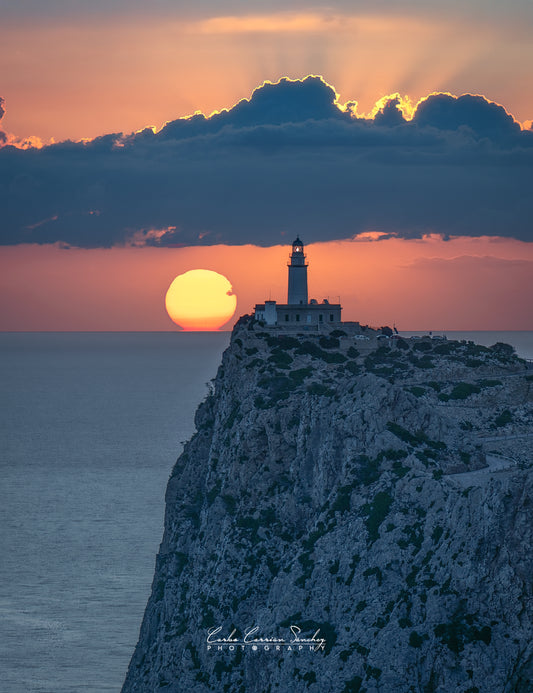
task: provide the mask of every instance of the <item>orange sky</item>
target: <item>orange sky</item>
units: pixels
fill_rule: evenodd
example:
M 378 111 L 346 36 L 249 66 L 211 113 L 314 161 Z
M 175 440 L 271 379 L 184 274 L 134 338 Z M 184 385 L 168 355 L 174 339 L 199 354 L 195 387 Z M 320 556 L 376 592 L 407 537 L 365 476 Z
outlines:
M 108 132 L 129 132 L 148 126 L 160 127 L 164 122 L 200 110 L 206 112 L 230 106 L 267 79 L 277 81 L 281 76 L 302 77 L 308 74 L 322 74 L 340 93 L 341 101 L 358 100 L 360 113 L 370 113 L 375 102 L 386 94 L 400 92 L 415 101 L 433 91 L 480 93 L 504 105 L 522 123 L 533 117 L 533 98 L 530 86 L 531 42 L 529 28 L 508 17 L 497 24 L 462 16 L 448 17 L 401 14 L 344 14 L 316 11 L 261 13 L 236 17 L 222 12 L 203 19 L 129 15 L 71 20 L 3 22 L 0 28 L 0 72 L 2 80 L 0 96 L 5 99 L 4 129 L 19 138 L 38 136 L 45 141 L 96 136 Z
M 470 0 L 460 3 L 433 3 L 411 0 L 401 6 L 392 0 L 368 3 L 351 0 L 334 0 L 326 8 L 311 0 L 293 4 L 294 10 L 284 10 L 282 3 L 260 0 L 254 3 L 119 0 L 82 3 L 24 1 L 6 6 L 0 26 L 0 92 L 6 111 L 0 127 L 15 143 L 34 136 L 45 142 L 95 137 L 110 132 L 132 132 L 199 111 L 207 112 L 231 106 L 266 80 L 320 74 L 339 92 L 340 103 L 356 100 L 358 114 L 370 114 L 376 101 L 396 91 L 414 103 L 433 91 L 482 94 L 505 107 L 520 122 L 529 123 L 533 117 L 531 79 L 533 14 L 529 3 L 518 0 L 502 3 Z M 238 299 L 236 316 L 250 311 L 254 303 L 269 296 L 285 301 L 287 247 L 233 247 L 66 249 L 50 246 L 21 246 L 0 248 L 0 330 L 174 330 L 164 308 L 164 295 L 174 276 L 194 268 L 210 269 L 228 276 Z M 445 242 L 435 237 L 422 240 L 344 241 L 309 246 L 310 297 L 341 296 L 345 318 L 375 325 L 394 322 L 403 329 L 533 329 L 530 301 L 533 260 L 533 245 L 509 239 L 458 238 Z
M 339 294 L 344 309 L 343 318 L 377 326 L 395 323 L 402 330 L 533 330 L 531 305 L 533 266 L 533 245 L 515 240 L 495 238 L 460 238 L 444 241 L 436 236 L 419 240 L 361 240 L 323 243 L 306 246 L 309 264 L 309 297 L 336 299 Z M 169 248 L 62 249 L 52 246 L 15 246 L 0 250 L 0 324 L 2 330 L 176 330 L 166 313 L 164 303 L 165 293 L 174 277 L 188 270 L 200 268 L 213 270 L 227 276 L 237 297 L 236 317 L 250 312 L 254 304 L 270 297 L 282 303 L 286 300 L 288 246 L 260 248 L 254 246 Z

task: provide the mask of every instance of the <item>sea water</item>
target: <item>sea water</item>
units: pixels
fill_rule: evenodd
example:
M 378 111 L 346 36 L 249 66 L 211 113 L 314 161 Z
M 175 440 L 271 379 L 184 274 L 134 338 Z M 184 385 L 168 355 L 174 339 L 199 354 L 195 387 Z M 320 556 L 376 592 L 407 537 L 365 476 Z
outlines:
M 0 565 L 0 690 L 9 693 L 119 693 L 134 648 L 153 576 L 155 556 L 162 536 L 165 485 L 182 443 L 192 435 L 194 411 L 207 392 L 206 382 L 214 376 L 223 350 L 229 342 L 229 333 L 29 333 L 0 335 L 1 404 Z M 524 358 L 533 358 L 533 333 L 447 333 L 449 338 L 470 339 L 486 345 L 507 340 Z
M 214 376 L 230 333 L 49 333 L 43 334 L 0 334 L 1 401 L 0 568 L 0 691 L 15 693 L 119 692 L 135 646 L 154 571 L 154 559 L 162 536 L 165 485 L 183 442 L 192 435 L 194 411 L 207 392 L 206 382 Z

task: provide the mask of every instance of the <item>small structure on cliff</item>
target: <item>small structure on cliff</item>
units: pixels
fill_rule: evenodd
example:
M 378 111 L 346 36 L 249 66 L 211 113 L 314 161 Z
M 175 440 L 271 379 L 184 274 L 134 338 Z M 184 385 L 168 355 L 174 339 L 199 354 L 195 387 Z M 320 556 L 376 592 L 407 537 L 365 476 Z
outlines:
M 307 265 L 303 242 L 297 237 L 293 243 L 288 265 L 288 295 L 286 304 L 279 304 L 275 301 L 270 300 L 255 306 L 255 318 L 269 325 L 274 325 L 291 327 L 310 326 L 317 328 L 323 325 L 333 325 L 341 323 L 341 304 L 331 304 L 327 298 L 320 303 L 315 299 L 308 300 Z

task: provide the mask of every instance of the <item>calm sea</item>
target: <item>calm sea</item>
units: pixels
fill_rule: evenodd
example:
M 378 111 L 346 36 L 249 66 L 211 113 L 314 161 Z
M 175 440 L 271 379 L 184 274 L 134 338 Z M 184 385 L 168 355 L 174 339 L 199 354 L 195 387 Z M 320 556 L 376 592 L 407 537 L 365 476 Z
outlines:
M 162 536 L 165 484 L 183 442 L 193 433 L 193 414 L 207 391 L 206 382 L 214 377 L 223 350 L 229 342 L 229 333 L 37 333 L 31 334 L 0 334 L 1 403 L 0 566 L 0 690 L 11 693 L 119 692 L 136 641 L 154 570 L 154 559 Z
M 0 690 L 12 693 L 119 693 L 137 637 L 154 570 L 154 558 L 162 535 L 165 485 L 182 443 L 192 434 L 194 411 L 207 392 L 206 382 L 213 377 L 230 333 L 29 333 L 0 335 L 1 405 L 0 572 Z M 471 339 L 485 345 L 504 340 L 513 344 L 522 356 L 533 359 L 533 332 L 492 333 L 447 333 L 449 338 Z

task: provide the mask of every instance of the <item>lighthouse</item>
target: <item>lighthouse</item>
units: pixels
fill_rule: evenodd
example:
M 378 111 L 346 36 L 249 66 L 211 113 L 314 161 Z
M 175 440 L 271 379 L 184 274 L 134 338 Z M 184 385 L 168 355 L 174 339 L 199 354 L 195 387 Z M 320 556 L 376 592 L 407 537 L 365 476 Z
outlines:
M 289 258 L 288 269 L 288 294 L 287 305 L 308 305 L 308 299 L 307 266 L 303 242 L 297 237 L 292 246 L 292 252 Z
M 288 288 L 286 304 L 279 304 L 275 301 L 270 299 L 261 304 L 256 304 L 254 310 L 254 318 L 263 325 L 272 326 L 282 329 L 311 330 L 329 330 L 342 324 L 341 317 L 342 305 L 330 303 L 328 299 L 323 299 L 320 303 L 315 299 L 308 300 L 307 266 L 303 243 L 298 236 L 293 243 L 288 264 Z

